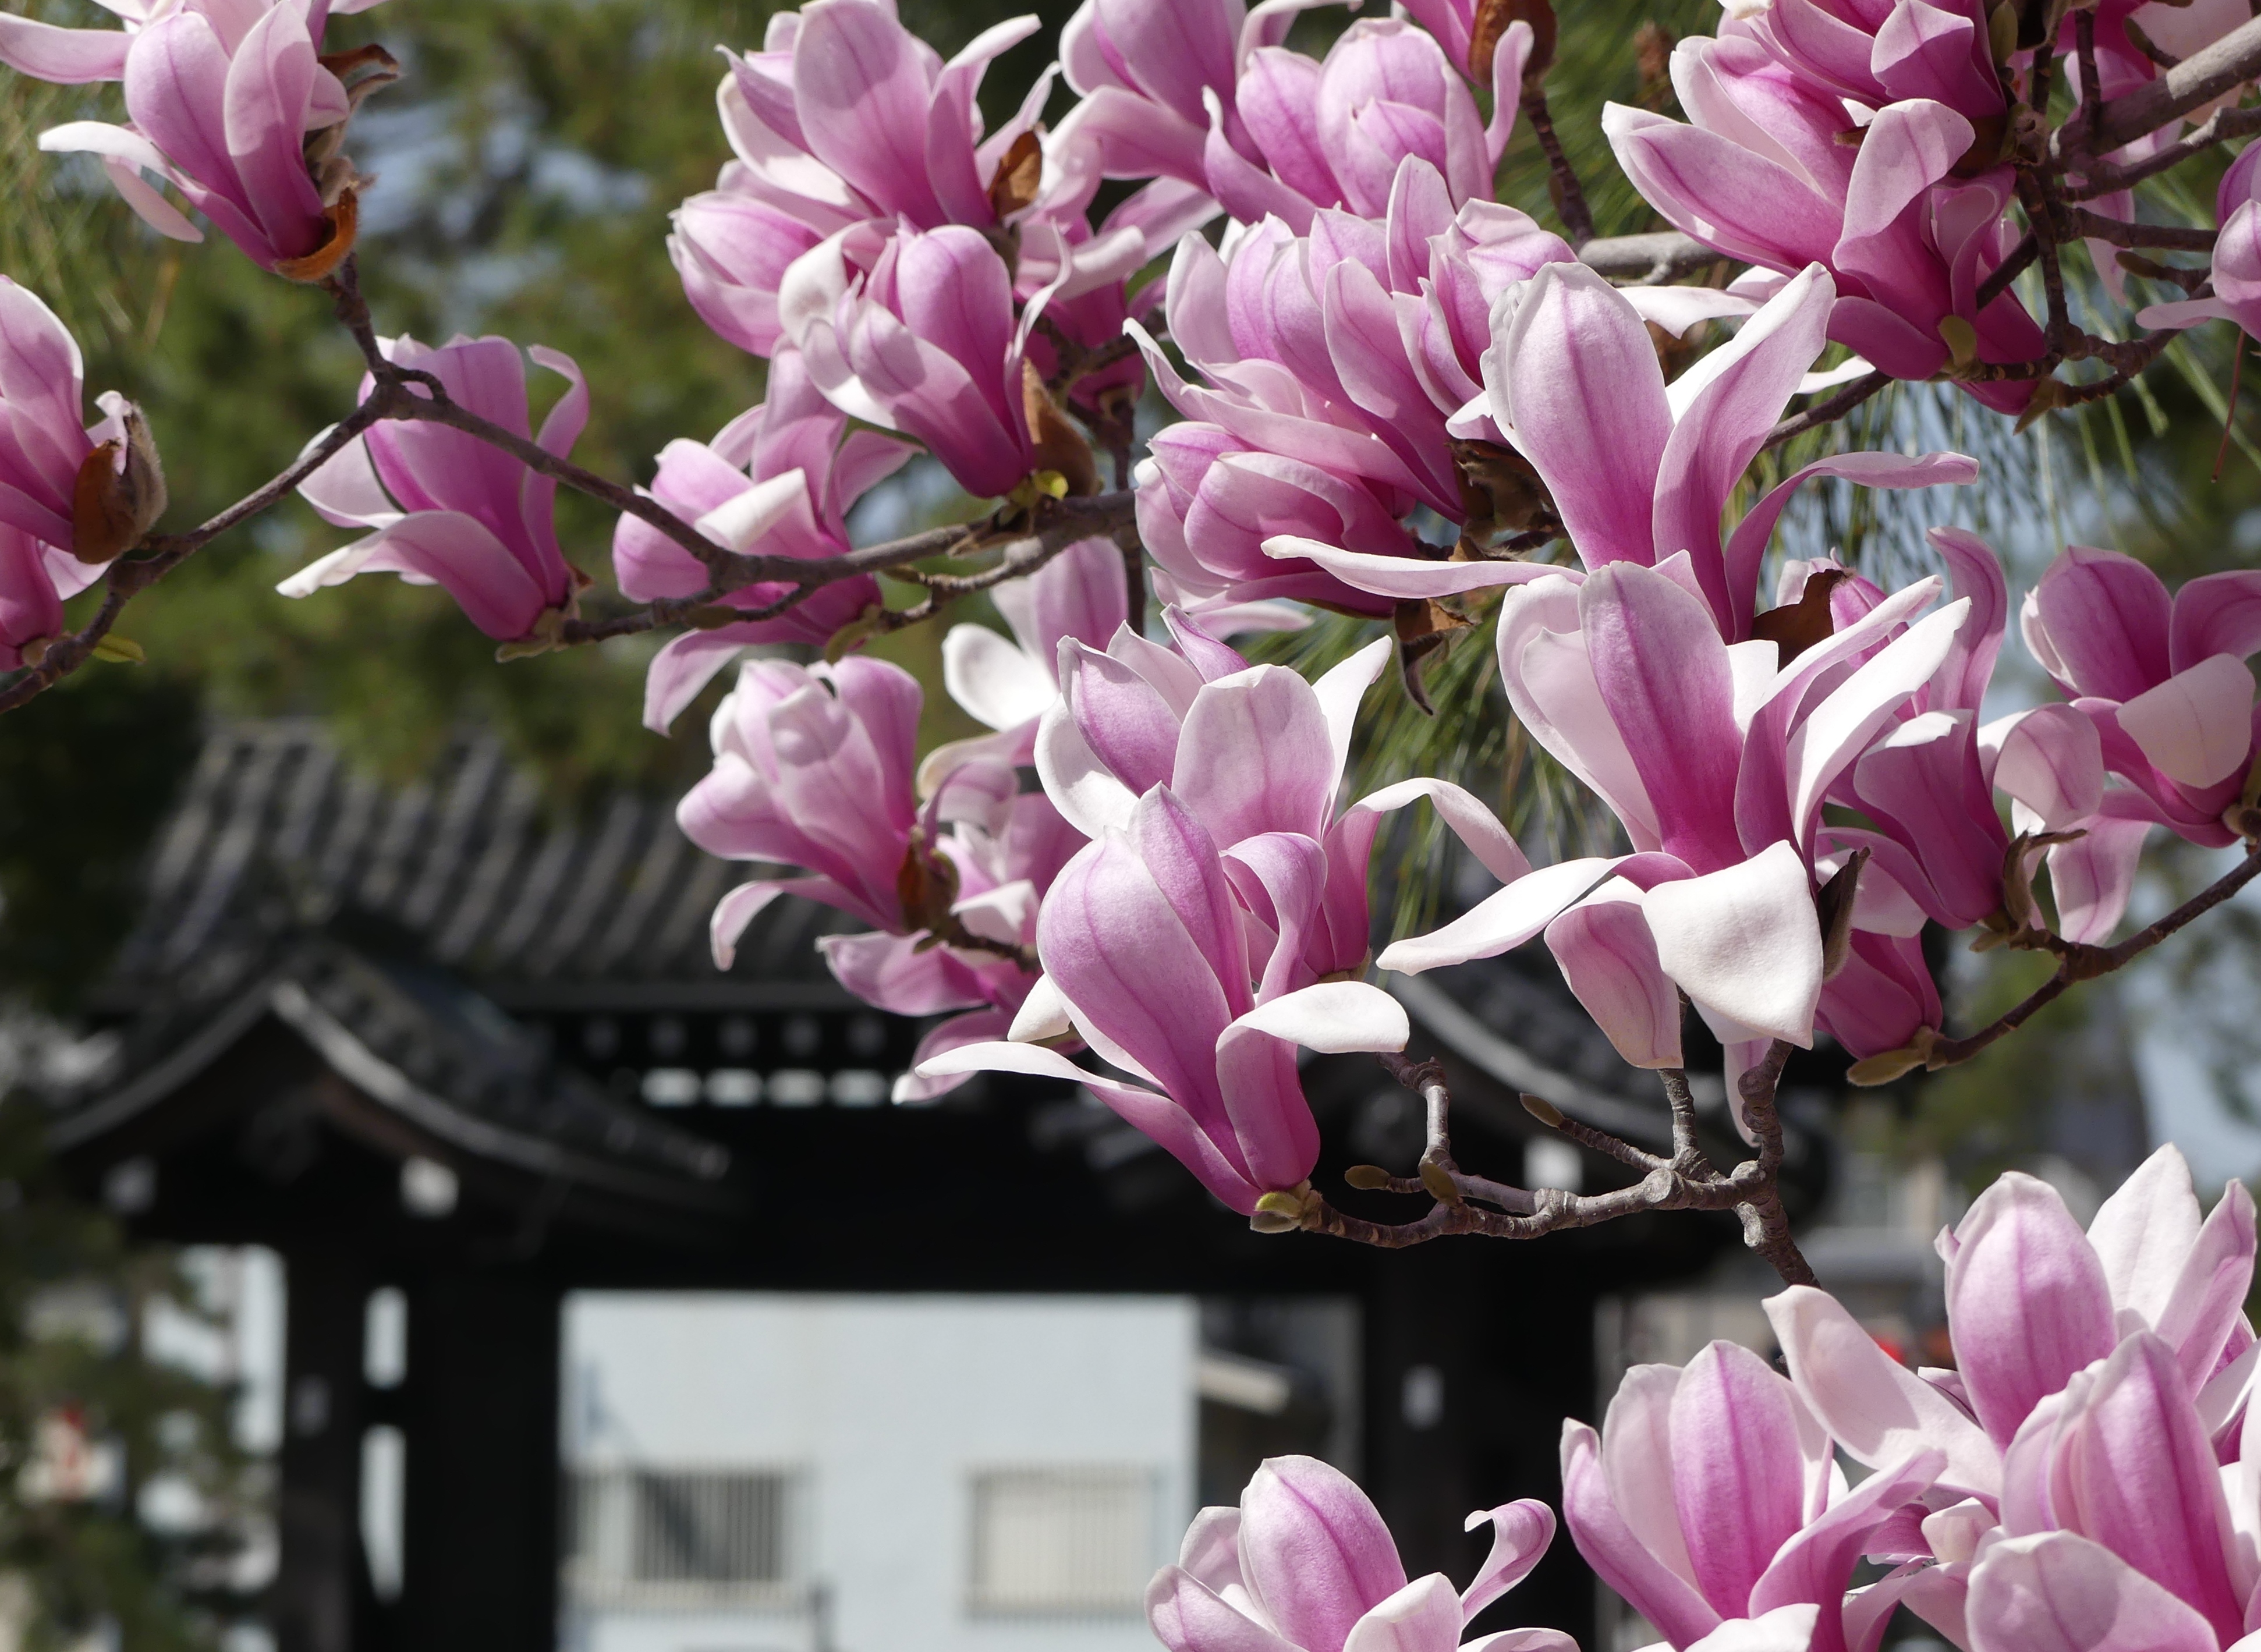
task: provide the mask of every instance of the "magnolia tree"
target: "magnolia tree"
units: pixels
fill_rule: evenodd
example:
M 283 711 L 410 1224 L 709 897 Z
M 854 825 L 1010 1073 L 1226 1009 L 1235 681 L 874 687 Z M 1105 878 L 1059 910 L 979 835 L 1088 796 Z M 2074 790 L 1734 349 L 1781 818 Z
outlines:
M 1084 1084 L 1253 1225 L 1396 1247 L 1454 1233 L 1522 1239 L 1647 1210 L 1730 1210 L 1788 1288 L 1768 1304 L 1790 1375 L 1733 1345 L 1627 1375 L 1600 1432 L 1565 1423 L 1562 1510 L 1580 1551 L 1674 1645 L 1870 1652 L 1899 1605 L 1978 1652 L 2222 1648 L 2261 1623 L 2261 1414 L 2251 1411 L 2253 1208 L 2236 1188 L 2205 1217 L 2168 1149 L 2081 1229 L 2042 1183 L 2006 1176 L 1942 1241 L 1957 1370 L 1902 1370 L 1814 1282 L 1784 1217 L 1776 1089 L 1790 1052 L 1828 1036 L 1866 1084 L 1966 1060 L 2078 983 L 2126 966 L 2261 873 L 2256 694 L 2261 572 L 2223 572 L 2173 592 L 2128 556 L 2066 546 L 2021 604 L 2021 642 L 2064 698 L 1982 721 L 2012 611 L 2003 566 L 1977 537 L 1934 528 L 1935 575 L 1888 590 L 1834 556 L 1775 553 L 1775 528 L 1804 481 L 1912 491 L 1972 481 L 1970 458 L 1835 447 L 1761 494 L 1747 480 L 1762 454 L 1835 423 L 1891 381 L 1933 380 L 2019 421 L 2114 393 L 2189 326 L 2261 321 L 2261 147 L 2228 167 L 2214 230 L 2150 221 L 2138 186 L 2255 129 L 2261 24 L 2226 0 L 1743 0 L 1669 59 L 1681 119 L 1613 105 L 1602 121 L 1619 166 L 1672 231 L 1602 240 L 1545 97 L 1557 26 L 1545 0 L 1418 0 L 1351 22 L 1321 59 L 1283 45 L 1303 0 L 1085 0 L 1028 101 L 992 132 L 976 102 L 985 67 L 1039 25 L 1003 23 L 944 62 L 879 0 L 815 0 L 728 59 L 719 115 L 736 159 L 678 212 L 667 248 L 692 305 L 722 340 L 767 362 L 767 399 L 707 441 L 675 440 L 639 488 L 572 463 L 592 391 L 569 357 L 506 339 L 381 337 L 356 285 L 353 111 L 398 72 L 381 47 L 324 53 L 327 18 L 370 0 L 107 0 L 123 27 L 84 32 L 0 15 L 0 61 L 51 82 L 122 83 L 126 122 L 58 126 L 40 146 L 89 155 L 157 233 L 193 241 L 213 227 L 276 277 L 320 287 L 366 362 L 358 405 L 259 490 L 197 528 L 168 533 L 156 435 L 114 394 L 87 425 L 77 346 L 36 294 L 0 281 L 0 709 L 108 653 L 125 605 L 211 541 L 296 493 L 351 538 L 284 584 L 296 596 L 377 571 L 443 588 L 507 657 L 659 629 L 643 715 L 662 730 L 745 650 L 681 827 L 714 854 L 799 870 L 730 891 L 712 920 L 717 963 L 770 901 L 818 901 L 869 927 L 822 943 L 837 980 L 874 1006 L 940 1020 L 896 1095 L 914 1103 L 987 1071 Z M 1532 1502 L 1493 1510 L 1494 1554 L 1468 1590 L 1405 1576 L 1371 1505 L 1331 1469 L 1284 1458 L 1195 1525 L 1148 1601 L 1156 1634 L 1193 1652 L 1440 1652 L 1548 1546 L 1555 1517 Z M 1539 1120 L 1635 1173 L 1608 1193 L 1518 1188 L 1457 1164 L 1441 1069 L 1405 1061 L 1406 1015 L 1368 976 L 1487 958 L 1537 939 L 1622 1058 L 1657 1074 L 1673 1151 L 1654 1154 L 1526 1099 Z M 1624 852 L 1534 865 L 1484 802 L 1445 778 L 1346 794 L 1347 761 L 1378 693 L 1426 699 L 1422 662 L 1482 621 L 1521 729 L 1614 817 Z M 1427 1145 L 1410 1176 L 1360 1166 L 1351 1182 L 1427 1203 L 1395 1225 L 1346 1215 L 1310 1181 L 1320 1148 L 1296 1050 L 1371 1051 L 1426 1103 Z M 1390 813 L 1424 801 L 1501 887 L 1468 911 L 1369 957 L 1368 859 Z M 1950 1037 L 1920 937 L 1932 926 L 2054 959 L 2047 983 L 1989 1025 Z M 955 626 L 941 643 L 948 693 L 992 733 L 918 754 L 919 684 L 858 648 L 986 590 L 1012 631 Z M 858 497 L 921 452 L 993 508 L 974 522 L 858 547 L 846 524 Z M 2117 937 L 2148 837 L 2245 851 L 2214 886 L 2146 929 Z M 1313 607 L 1373 621 L 1375 638 L 1316 680 L 1237 652 L 1235 636 L 1300 625 Z M 552 520 L 560 484 L 616 508 L 615 604 L 592 619 Z M 1741 1162 L 1706 1158 L 1683 1054 L 1690 1009 L 1722 1045 Z M 1526 120 L 1550 164 L 1554 226 L 1494 198 L 1503 150 Z M 2118 340 L 2076 325 L 2066 287 L 2082 263 L 2106 293 L 2154 288 Z M 566 384 L 535 431 L 525 358 Z M 1141 438 L 1132 413 L 1151 386 L 1180 417 Z M 1562 1637 L 1519 1629 L 1482 1644 L 1538 1652 Z

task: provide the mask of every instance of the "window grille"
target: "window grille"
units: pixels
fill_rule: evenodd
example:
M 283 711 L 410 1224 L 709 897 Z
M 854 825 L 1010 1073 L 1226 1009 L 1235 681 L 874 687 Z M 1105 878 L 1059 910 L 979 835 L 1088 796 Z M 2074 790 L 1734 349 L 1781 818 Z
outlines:
M 970 1608 L 975 1614 L 1067 1617 L 1137 1616 L 1155 1564 L 1155 1483 L 1151 1469 L 1126 1467 L 1062 1466 L 1053 1468 L 980 1471 L 973 1476 Z
M 568 1590 L 584 1604 L 623 1605 L 790 1605 L 797 1598 L 799 1486 L 788 1470 L 678 1471 L 637 1468 L 585 1471 L 573 1476 L 567 1565 Z

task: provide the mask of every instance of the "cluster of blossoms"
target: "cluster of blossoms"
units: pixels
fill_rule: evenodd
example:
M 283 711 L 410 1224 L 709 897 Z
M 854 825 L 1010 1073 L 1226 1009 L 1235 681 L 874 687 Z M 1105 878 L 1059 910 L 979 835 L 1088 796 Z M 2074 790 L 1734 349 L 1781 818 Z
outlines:
M 1963 1652 L 2112 1648 L 2213 1652 L 2246 1644 L 2261 1598 L 2261 1432 L 2250 1398 L 2261 1348 L 2242 1308 L 2254 1274 L 2254 1204 L 2236 1183 L 2203 1219 L 2186 1165 L 2172 1147 L 2159 1150 L 2082 1230 L 2048 1184 L 2013 1172 L 1997 1182 L 1940 1239 L 1956 1368 L 1909 1370 L 1893 1361 L 1832 1296 L 1799 1285 L 1765 1303 L 1789 1375 L 1746 1347 L 1714 1341 L 1684 1366 L 1640 1365 L 1627 1371 L 1599 1429 L 1568 1420 L 1561 1441 L 1562 1518 L 1581 1555 L 1677 1652 L 1873 1652 L 1902 1605 Z M 1439 1574 L 1408 1583 L 1388 1531 L 1358 1488 L 1324 1464 L 1294 1457 L 1265 1463 L 1235 1509 L 1204 1509 L 1147 1593 L 1150 1624 L 1170 1652 L 1454 1651 L 1465 1621 L 1528 1573 L 1551 1543 L 1555 1520 L 1544 1504 L 1519 1501 L 1469 1519 L 1495 1526 L 1492 1553 L 1462 1595 Z M 1554 1652 L 1565 1639 L 1552 1630 L 1510 1629 L 1465 1643 L 1498 1652 Z
M 2067 547 L 2021 600 L 2021 641 L 2063 699 L 1983 721 L 2013 602 L 1994 551 L 1957 528 L 1929 533 L 1939 573 L 1888 591 L 1833 555 L 1769 557 L 1793 492 L 1810 480 L 1914 491 L 1973 481 L 1962 455 L 1839 451 L 1755 487 L 1761 456 L 1891 379 L 1950 379 L 1990 409 L 2028 416 L 2116 389 L 2185 326 L 2261 323 L 2261 147 L 2228 168 L 2214 237 L 2144 239 L 2127 185 L 2223 134 L 2177 132 L 2261 67 L 2261 33 L 2236 0 L 2015 5 L 1970 0 L 1731 0 L 1717 35 L 1677 45 L 1670 80 L 1686 119 L 1612 106 L 1604 128 L 1635 188 L 1695 245 L 1748 267 L 1725 285 L 1611 284 L 1569 167 L 1550 148 L 1565 238 L 1494 196 L 1497 167 L 1526 113 L 1544 146 L 1554 22 L 1542 0 L 1418 0 L 1349 23 L 1321 59 L 1284 45 L 1302 0 L 1084 0 L 1023 106 L 991 131 L 976 101 L 987 68 L 1038 24 L 1001 23 L 945 62 L 881 0 L 813 0 L 729 61 L 717 101 L 733 160 L 676 214 L 667 251 L 700 317 L 766 366 L 766 399 L 707 441 L 673 441 L 633 494 L 572 464 L 592 396 L 572 360 L 502 338 L 377 339 L 351 262 L 365 178 L 342 150 L 351 113 L 397 67 L 380 47 L 325 51 L 329 18 L 373 0 L 106 0 L 124 27 L 85 32 L 0 14 L 0 61 L 48 81 L 121 83 L 127 123 L 59 126 L 42 146 L 90 155 L 158 233 L 199 239 L 183 202 L 269 271 L 325 286 L 364 350 L 360 405 L 259 495 L 191 535 L 153 535 L 167 491 L 141 413 L 112 394 L 88 426 L 79 349 L 39 298 L 0 276 L 0 656 L 11 705 L 86 657 L 126 596 L 294 487 L 326 522 L 362 535 L 284 583 L 297 596 L 375 571 L 441 587 L 509 655 L 687 621 L 650 664 L 644 721 L 664 731 L 736 660 L 681 826 L 705 850 L 760 867 L 713 916 L 718 965 L 773 900 L 815 900 L 865 927 L 821 944 L 840 983 L 884 1010 L 935 1018 L 896 1099 L 928 1101 L 982 1071 L 1082 1084 L 1263 1232 L 1339 1223 L 1310 1184 L 1321 1147 L 1296 1053 L 1400 1051 L 1408 1018 L 1368 969 L 1418 973 L 1540 942 L 1616 1051 L 1683 1099 L 1687 1007 L 1723 1044 L 1736 1121 L 1760 1152 L 1729 1176 L 1647 1160 L 1677 1202 L 1781 1223 L 1770 1084 L 1789 1049 L 1834 1038 L 1865 1083 L 1960 1059 L 1921 941 L 1934 929 L 2055 955 L 2062 986 L 2109 968 L 2145 840 L 2159 829 L 2205 849 L 2261 843 L 2261 571 L 2216 573 L 2177 591 L 2114 551 Z M 1768 1304 L 1789 1375 L 1735 1346 L 1629 1374 L 1601 1430 L 1565 1426 L 1563 1518 L 1580 1552 L 1677 1648 L 1871 1652 L 1903 1604 L 1967 1652 L 2229 1648 L 2261 1618 L 2261 1450 L 2251 1423 L 2253 1208 L 2236 1189 L 2206 1218 L 2168 1150 L 2080 1229 L 2044 1185 L 2007 1176 L 1942 1242 L 1956 1371 L 1902 1371 L 1829 1296 L 1800 1284 Z M 1547 1508 L 1508 1504 L 1475 1584 L 1407 1578 L 1372 1505 L 1324 1464 L 1282 1459 L 1195 1526 L 1148 1605 L 1172 1652 L 1446 1652 L 1552 1541 Z M 1520 727 L 1613 815 L 1626 852 L 1534 865 L 1488 806 L 1443 779 L 1352 794 L 1353 740 L 1394 650 L 1417 699 L 1420 657 L 1482 621 Z M 1499 890 L 1373 959 L 1367 864 L 1389 814 L 1425 800 Z M 2182 289 L 2121 343 L 2071 327 L 2057 251 L 2081 239 L 2116 302 L 2120 246 L 2211 247 L 2209 269 L 2127 266 Z M 987 733 L 919 754 L 922 686 L 861 641 L 984 588 L 1010 631 L 961 623 L 943 640 L 945 689 Z M 851 509 L 921 453 L 993 509 L 961 534 L 854 548 Z M 592 624 L 552 511 L 561 480 L 618 508 L 612 571 L 641 620 Z M 1236 636 L 1300 625 L 1310 606 L 1391 626 L 1316 679 L 1243 655 Z M 991 569 L 934 574 L 922 611 L 887 610 L 879 578 L 933 552 L 1001 549 Z M 2255 49 L 2138 111 L 2164 61 L 2218 53 L 2236 35 Z M 2053 75 L 2070 65 L 2081 125 L 2046 128 Z M 1506 1630 L 1492 1652 L 1570 1652 L 1552 1630 Z M 1482 1182 L 1505 1232 L 1542 1197 Z M 567 385 L 536 428 L 526 357 Z M 1179 417 L 1141 441 L 1133 411 L 1150 385 Z M 103 615 L 71 633 L 63 602 L 101 580 Z M 2069 385 L 2056 370 L 2088 358 L 2114 376 Z M 2012 284 L 2036 260 L 2046 316 Z M 1077 101 L 1047 127 L 1057 77 Z

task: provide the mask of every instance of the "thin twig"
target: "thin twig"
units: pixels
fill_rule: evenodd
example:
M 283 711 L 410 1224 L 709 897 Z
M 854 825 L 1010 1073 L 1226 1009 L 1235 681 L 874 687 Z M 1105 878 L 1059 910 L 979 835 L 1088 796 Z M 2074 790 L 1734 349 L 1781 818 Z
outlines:
M 2015 278 L 2034 262 L 2038 251 L 2038 241 L 2029 228 L 2001 264 L 1981 283 L 1976 291 L 1973 305 L 1973 314 L 1981 313 L 2006 291 Z
M 1555 205 L 1574 249 L 1581 248 L 1596 237 L 1593 218 L 1581 184 L 1555 131 L 1542 86 L 1526 83 L 1522 94 L 1521 111 L 1528 118 L 1548 162 Z
M 2064 942 L 2052 948 L 2060 958 L 2059 971 L 2012 1009 L 1967 1038 L 1934 1042 L 1922 1065 L 1934 1071 L 1967 1060 L 2017 1028 L 2076 982 L 2116 971 L 2229 898 L 2261 874 L 2261 847 L 2257 847 L 2229 873 L 2151 924 L 2112 947 L 2081 946 Z
M 159 582 L 197 551 L 224 533 L 269 508 L 387 413 L 389 397 L 373 397 L 312 444 L 293 463 L 262 486 L 194 529 L 178 535 L 148 535 L 136 549 L 148 554 L 123 556 L 111 564 L 104 576 L 104 598 L 96 614 L 78 631 L 52 641 L 37 659 L 0 688 L 0 713 L 16 709 L 85 664 L 115 626 L 131 597 Z
M 1891 374 L 1876 370 L 1847 384 L 1804 412 L 1778 421 L 1762 445 L 1761 451 L 1769 450 L 1811 429 L 1836 421 L 1892 383 Z
M 2221 142 L 2261 131 L 2261 106 L 2223 107 L 2189 133 L 2144 158 L 2119 166 L 2094 163 L 2087 166 L 2083 180 L 2064 189 L 2068 200 L 2085 200 L 2115 192 L 2162 172 Z

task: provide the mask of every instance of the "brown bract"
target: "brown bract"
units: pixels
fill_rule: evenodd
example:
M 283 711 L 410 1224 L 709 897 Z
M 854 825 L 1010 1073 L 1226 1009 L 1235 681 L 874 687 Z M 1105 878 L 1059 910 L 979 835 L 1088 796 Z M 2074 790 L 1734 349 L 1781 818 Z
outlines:
M 317 283 L 330 276 L 353 250 L 357 235 L 357 192 L 350 187 L 341 190 L 334 204 L 325 210 L 325 218 L 331 229 L 327 239 L 313 251 L 301 256 L 282 260 L 275 266 L 276 273 L 301 283 Z
M 1042 173 L 1041 143 L 1033 131 L 1024 131 L 1015 139 L 1001 158 L 987 191 L 992 210 L 1001 222 L 1031 205 L 1036 198 Z
M 167 489 L 155 447 L 139 409 L 129 408 L 125 415 L 126 436 L 99 443 L 83 461 L 74 484 L 72 554 L 83 564 L 106 564 L 137 544 L 166 509 Z
M 1090 497 L 1101 492 L 1097 470 L 1088 442 L 1059 408 L 1033 362 L 1024 358 L 1023 365 L 1023 406 L 1035 449 L 1035 470 L 1057 471 L 1066 480 L 1070 497 Z

